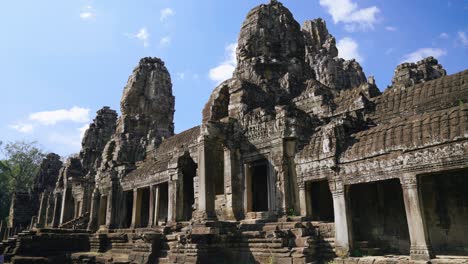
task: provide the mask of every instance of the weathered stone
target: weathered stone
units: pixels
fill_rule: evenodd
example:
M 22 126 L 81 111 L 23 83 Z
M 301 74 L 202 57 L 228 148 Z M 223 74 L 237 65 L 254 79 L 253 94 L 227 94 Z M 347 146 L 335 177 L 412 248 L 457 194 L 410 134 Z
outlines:
M 62 168 L 53 193 L 41 193 L 37 228 L 49 225 L 60 228 L 29 231 L 0 245 L 6 256 L 24 260 L 44 248 L 53 245 L 68 253 L 73 252 L 72 262 L 154 263 L 394 263 L 405 264 L 418 260 L 445 263 L 439 255 L 434 260 L 434 251 L 455 255 L 466 255 L 467 209 L 466 196 L 468 161 L 468 70 L 448 76 L 434 58 L 428 58 L 416 64 L 404 64 L 397 68 L 391 89 L 380 92 L 373 77 L 366 78 L 358 62 L 340 59 L 334 38 L 320 19 L 305 22 L 302 30 L 289 11 L 279 2 L 273 0 L 253 9 L 248 15 L 241 30 L 237 52 L 237 66 L 233 76 L 214 89 L 202 112 L 202 124 L 175 135 L 173 122 L 174 100 L 169 73 L 160 59 L 143 58 L 130 76 L 121 101 L 121 116 L 116 123 L 116 113 L 108 108 L 101 109 L 86 134 L 79 154 L 69 158 Z M 43 189 L 51 167 L 44 165 L 36 185 Z M 46 248 L 43 259 L 51 261 L 59 254 Z M 69 244 L 77 234 L 80 241 L 79 248 Z M 461 263 L 467 260 L 453 259 L 449 263 Z M 359 257 L 365 255 L 386 255 L 381 257 Z
M 438 60 L 432 57 L 428 57 L 424 59 L 415 63 L 404 63 L 399 65 L 395 70 L 394 75 L 392 79 L 392 87 L 400 86 L 405 87 L 412 86 L 416 84 L 436 79 L 446 75 L 445 69 L 443 69 L 442 65 L 438 64 Z
M 39 171 L 34 180 L 33 189 L 35 193 L 39 194 L 45 191 L 50 192 L 54 189 L 56 184 L 59 173 L 59 171 L 63 164 L 61 160 L 60 161 L 60 156 L 54 153 L 49 153 L 43 160 L 40 165 Z
M 304 69 L 304 41 L 300 27 L 289 10 L 278 2 L 271 2 L 270 4 L 260 5 L 249 12 L 239 35 L 237 53 L 238 64 L 234 74 L 234 78 L 251 83 L 255 85 L 265 92 L 267 96 L 272 96 L 267 100 L 273 100 L 273 102 L 278 102 L 288 97 L 292 94 L 297 94 L 302 89 L 302 82 L 307 78 L 307 73 Z
M 122 116 L 118 118 L 116 130 L 104 150 L 102 166 L 104 170 L 111 167 L 120 165 L 129 164 L 144 160 L 146 153 L 153 150 L 161 143 L 163 139 L 172 136 L 174 132 L 173 118 L 174 110 L 174 97 L 172 94 L 172 86 L 170 76 L 163 62 L 157 58 L 142 58 L 133 73 L 129 78 L 121 100 L 121 110 Z
M 355 88 L 366 83 L 366 77 L 359 63 L 354 60 L 345 61 L 345 60 L 338 57 L 339 53 L 336 47 L 336 42 L 334 37 L 327 30 L 325 21 L 319 18 L 314 20 L 306 21 L 303 26 L 302 30 L 305 37 L 306 62 L 310 67 L 314 74 L 315 78 L 323 84 L 333 89 L 340 90 Z
M 116 111 L 112 110 L 108 107 L 104 107 L 98 111 L 96 117 L 85 132 L 82 142 L 82 148 L 79 155 L 83 168 L 87 173 L 89 178 L 94 178 L 94 175 L 101 162 L 102 152 L 105 146 L 115 132 L 116 126 L 117 115 Z

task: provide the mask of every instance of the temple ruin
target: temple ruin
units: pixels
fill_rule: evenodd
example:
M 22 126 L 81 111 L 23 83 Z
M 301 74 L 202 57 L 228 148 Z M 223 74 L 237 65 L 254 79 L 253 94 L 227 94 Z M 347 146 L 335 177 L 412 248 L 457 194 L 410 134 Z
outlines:
M 322 19 L 306 21 L 301 27 L 287 8 L 276 0 L 251 9 L 242 25 L 238 41 L 236 69 L 232 78 L 216 86 L 202 112 L 201 124 L 178 134 L 174 133 L 175 100 L 170 76 L 162 60 L 157 58 L 142 58 L 130 77 L 121 98 L 121 116 L 107 107 L 101 109 L 85 134 L 80 152 L 62 164 L 57 154 L 48 155 L 36 180 L 33 194 L 18 194 L 13 199 L 10 228 L 4 232 L 0 250 L 11 263 L 286 263 L 411 263 L 418 261 L 436 263 L 468 263 L 468 69 L 449 76 L 436 59 L 430 57 L 416 63 L 403 63 L 396 68 L 391 85 L 382 93 L 372 77 L 367 77 L 358 62 L 341 59 L 335 41 Z M 16 236 L 10 229 L 20 225 L 24 228 Z

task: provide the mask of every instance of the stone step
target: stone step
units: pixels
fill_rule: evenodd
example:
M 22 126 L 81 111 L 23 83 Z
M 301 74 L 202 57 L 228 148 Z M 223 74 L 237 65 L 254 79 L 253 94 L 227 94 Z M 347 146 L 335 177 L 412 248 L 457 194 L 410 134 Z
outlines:
M 168 257 L 163 257 L 161 258 L 162 257 L 158 258 L 158 263 L 161 264 L 170 264 L 169 259 Z

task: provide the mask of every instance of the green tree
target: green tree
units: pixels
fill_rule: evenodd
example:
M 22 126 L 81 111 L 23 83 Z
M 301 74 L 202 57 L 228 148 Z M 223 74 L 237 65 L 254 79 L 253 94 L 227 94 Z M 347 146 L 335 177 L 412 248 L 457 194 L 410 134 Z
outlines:
M 4 219 L 8 216 L 11 196 L 15 192 L 30 192 L 32 189 L 34 178 L 38 172 L 40 164 L 45 155 L 40 149 L 35 142 L 28 142 L 20 141 L 4 144 L 0 140 L 0 151 L 2 156 L 2 160 L 0 160 L 0 219 Z

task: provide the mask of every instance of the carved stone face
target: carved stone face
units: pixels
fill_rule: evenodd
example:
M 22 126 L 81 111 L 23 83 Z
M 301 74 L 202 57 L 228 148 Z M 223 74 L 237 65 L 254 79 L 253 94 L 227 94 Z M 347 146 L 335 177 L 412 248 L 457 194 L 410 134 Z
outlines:
M 238 64 L 234 77 L 241 80 L 257 85 L 264 92 L 272 96 L 271 101 L 275 102 L 279 102 L 284 100 L 301 89 L 303 81 L 306 75 L 304 70 L 305 60 L 305 49 L 304 38 L 300 26 L 294 18 L 289 10 L 280 3 L 273 1 L 271 3 L 254 8 L 247 16 L 241 30 L 238 42 L 237 54 Z
M 261 62 L 268 63 L 288 62 L 293 58 L 303 58 L 305 51 L 304 42 L 301 31 L 300 26 L 289 11 L 281 4 L 274 1 L 267 5 L 262 5 L 252 10 L 248 15 L 241 30 L 238 45 L 238 56 L 239 61 L 249 60 L 251 58 L 261 58 Z

